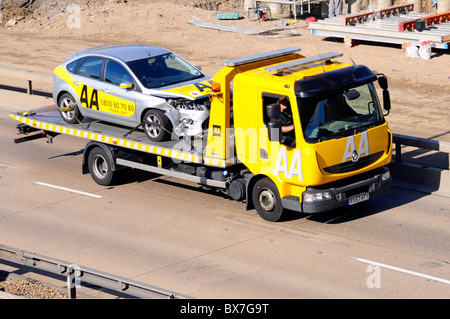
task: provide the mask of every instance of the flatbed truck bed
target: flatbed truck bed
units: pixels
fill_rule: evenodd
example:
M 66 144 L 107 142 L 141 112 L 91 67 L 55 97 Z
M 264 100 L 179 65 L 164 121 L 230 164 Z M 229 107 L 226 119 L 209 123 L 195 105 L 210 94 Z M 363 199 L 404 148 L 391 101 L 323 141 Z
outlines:
M 181 140 L 173 140 L 162 142 L 151 142 L 142 130 L 133 130 L 128 127 L 121 126 L 96 120 L 85 119 L 79 124 L 69 124 L 62 119 L 56 105 L 52 105 L 27 112 L 11 113 L 11 117 L 33 128 L 59 134 L 65 134 L 113 145 L 153 154 L 161 155 L 188 162 L 220 166 L 223 163 L 214 163 L 202 158 L 201 152 L 196 152 L 195 150 L 185 151 L 180 150 Z M 183 149 L 189 146 L 185 140 L 186 144 Z M 190 141 L 194 144 L 196 142 Z
M 102 147 L 107 145 L 129 151 L 147 155 L 156 159 L 155 165 L 143 164 L 141 160 L 127 160 L 125 155 L 115 158 L 112 164 L 115 170 L 125 167 L 133 168 L 171 176 L 177 178 L 213 187 L 226 188 L 226 181 L 210 179 L 203 176 L 193 176 L 194 172 L 178 172 L 172 168 L 168 169 L 163 168 L 162 158 L 170 158 L 173 162 L 205 165 L 218 168 L 218 175 L 223 174 L 221 169 L 234 163 L 233 161 L 223 161 L 206 157 L 201 154 L 204 147 L 204 139 L 200 138 L 187 139 L 174 139 L 162 142 L 151 142 L 141 129 L 134 129 L 87 118 L 78 124 L 69 124 L 62 119 L 56 105 L 52 105 L 28 111 L 9 114 L 12 118 L 22 123 L 17 125 L 19 133 L 25 135 L 15 138 L 15 144 L 39 138 L 47 138 L 49 143 L 53 143 L 53 138 L 60 134 L 70 135 L 76 137 L 84 138 L 90 141 L 86 147 L 83 163 L 83 172 L 88 173 L 88 156 L 86 152 L 92 144 Z

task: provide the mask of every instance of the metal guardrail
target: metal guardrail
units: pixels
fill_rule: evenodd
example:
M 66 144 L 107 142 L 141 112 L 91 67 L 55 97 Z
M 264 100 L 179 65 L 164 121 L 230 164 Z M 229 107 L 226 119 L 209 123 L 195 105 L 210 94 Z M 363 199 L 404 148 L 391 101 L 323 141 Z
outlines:
M 81 286 L 81 282 L 87 283 L 108 289 L 137 298 L 154 299 L 191 299 L 191 297 L 160 288 L 135 281 L 122 277 L 103 272 L 57 259 L 41 255 L 31 252 L 3 245 L 0 245 L 0 260 L 8 260 L 14 263 L 34 268 L 55 274 L 67 276 L 67 283 L 69 298 L 76 298 L 76 288 Z
M 0 67 L 0 75 L 3 77 L 9 77 L 27 81 L 26 82 L 26 86 L 27 94 L 33 95 L 33 82 L 46 85 L 51 87 L 53 84 L 53 79 L 51 75 L 40 74 L 32 72 L 23 71 Z

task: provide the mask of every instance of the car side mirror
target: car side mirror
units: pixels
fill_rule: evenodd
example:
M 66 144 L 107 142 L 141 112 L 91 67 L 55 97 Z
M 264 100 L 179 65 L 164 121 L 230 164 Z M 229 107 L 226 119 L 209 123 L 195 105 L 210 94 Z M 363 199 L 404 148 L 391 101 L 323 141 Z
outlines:
M 131 89 L 133 88 L 133 84 L 128 82 L 124 82 L 120 84 L 120 88 L 125 89 Z

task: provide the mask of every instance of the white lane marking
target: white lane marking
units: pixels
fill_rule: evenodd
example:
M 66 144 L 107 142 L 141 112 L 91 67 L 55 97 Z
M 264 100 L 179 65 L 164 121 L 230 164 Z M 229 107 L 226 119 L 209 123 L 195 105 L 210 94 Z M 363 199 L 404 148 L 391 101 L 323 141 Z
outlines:
M 378 266 L 389 269 L 405 273 L 412 275 L 417 276 L 436 281 L 441 282 L 446 284 L 450 284 L 450 280 L 443 279 L 441 278 L 428 275 L 412 271 L 405 269 L 376 262 L 365 259 L 360 258 L 356 258 L 358 261 L 376 266 Z
M 100 195 L 93 194 L 76 190 L 63 187 L 45 183 L 40 182 L 36 182 L 34 183 L 43 186 L 49 187 L 62 190 L 79 194 L 96 198 L 102 198 L 102 196 Z

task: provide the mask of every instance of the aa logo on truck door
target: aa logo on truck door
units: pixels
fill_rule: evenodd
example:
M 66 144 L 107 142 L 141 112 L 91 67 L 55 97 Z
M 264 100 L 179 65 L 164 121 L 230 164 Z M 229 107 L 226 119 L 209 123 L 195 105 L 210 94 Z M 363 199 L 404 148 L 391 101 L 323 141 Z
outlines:
M 286 179 L 292 179 L 295 174 L 298 178 L 302 182 L 302 170 L 301 153 L 299 149 L 295 149 L 292 158 L 290 165 L 288 162 L 287 151 L 286 147 L 281 147 L 278 157 L 275 171 L 275 175 L 279 176 L 279 173 L 283 172 Z
M 359 146 L 356 150 L 355 143 L 355 138 L 354 136 L 350 136 L 348 137 L 346 146 L 342 162 L 347 162 L 350 158 L 352 162 L 357 162 L 362 155 L 368 156 L 369 154 L 369 146 L 368 135 L 366 131 L 361 134 L 361 138 L 359 142 Z

